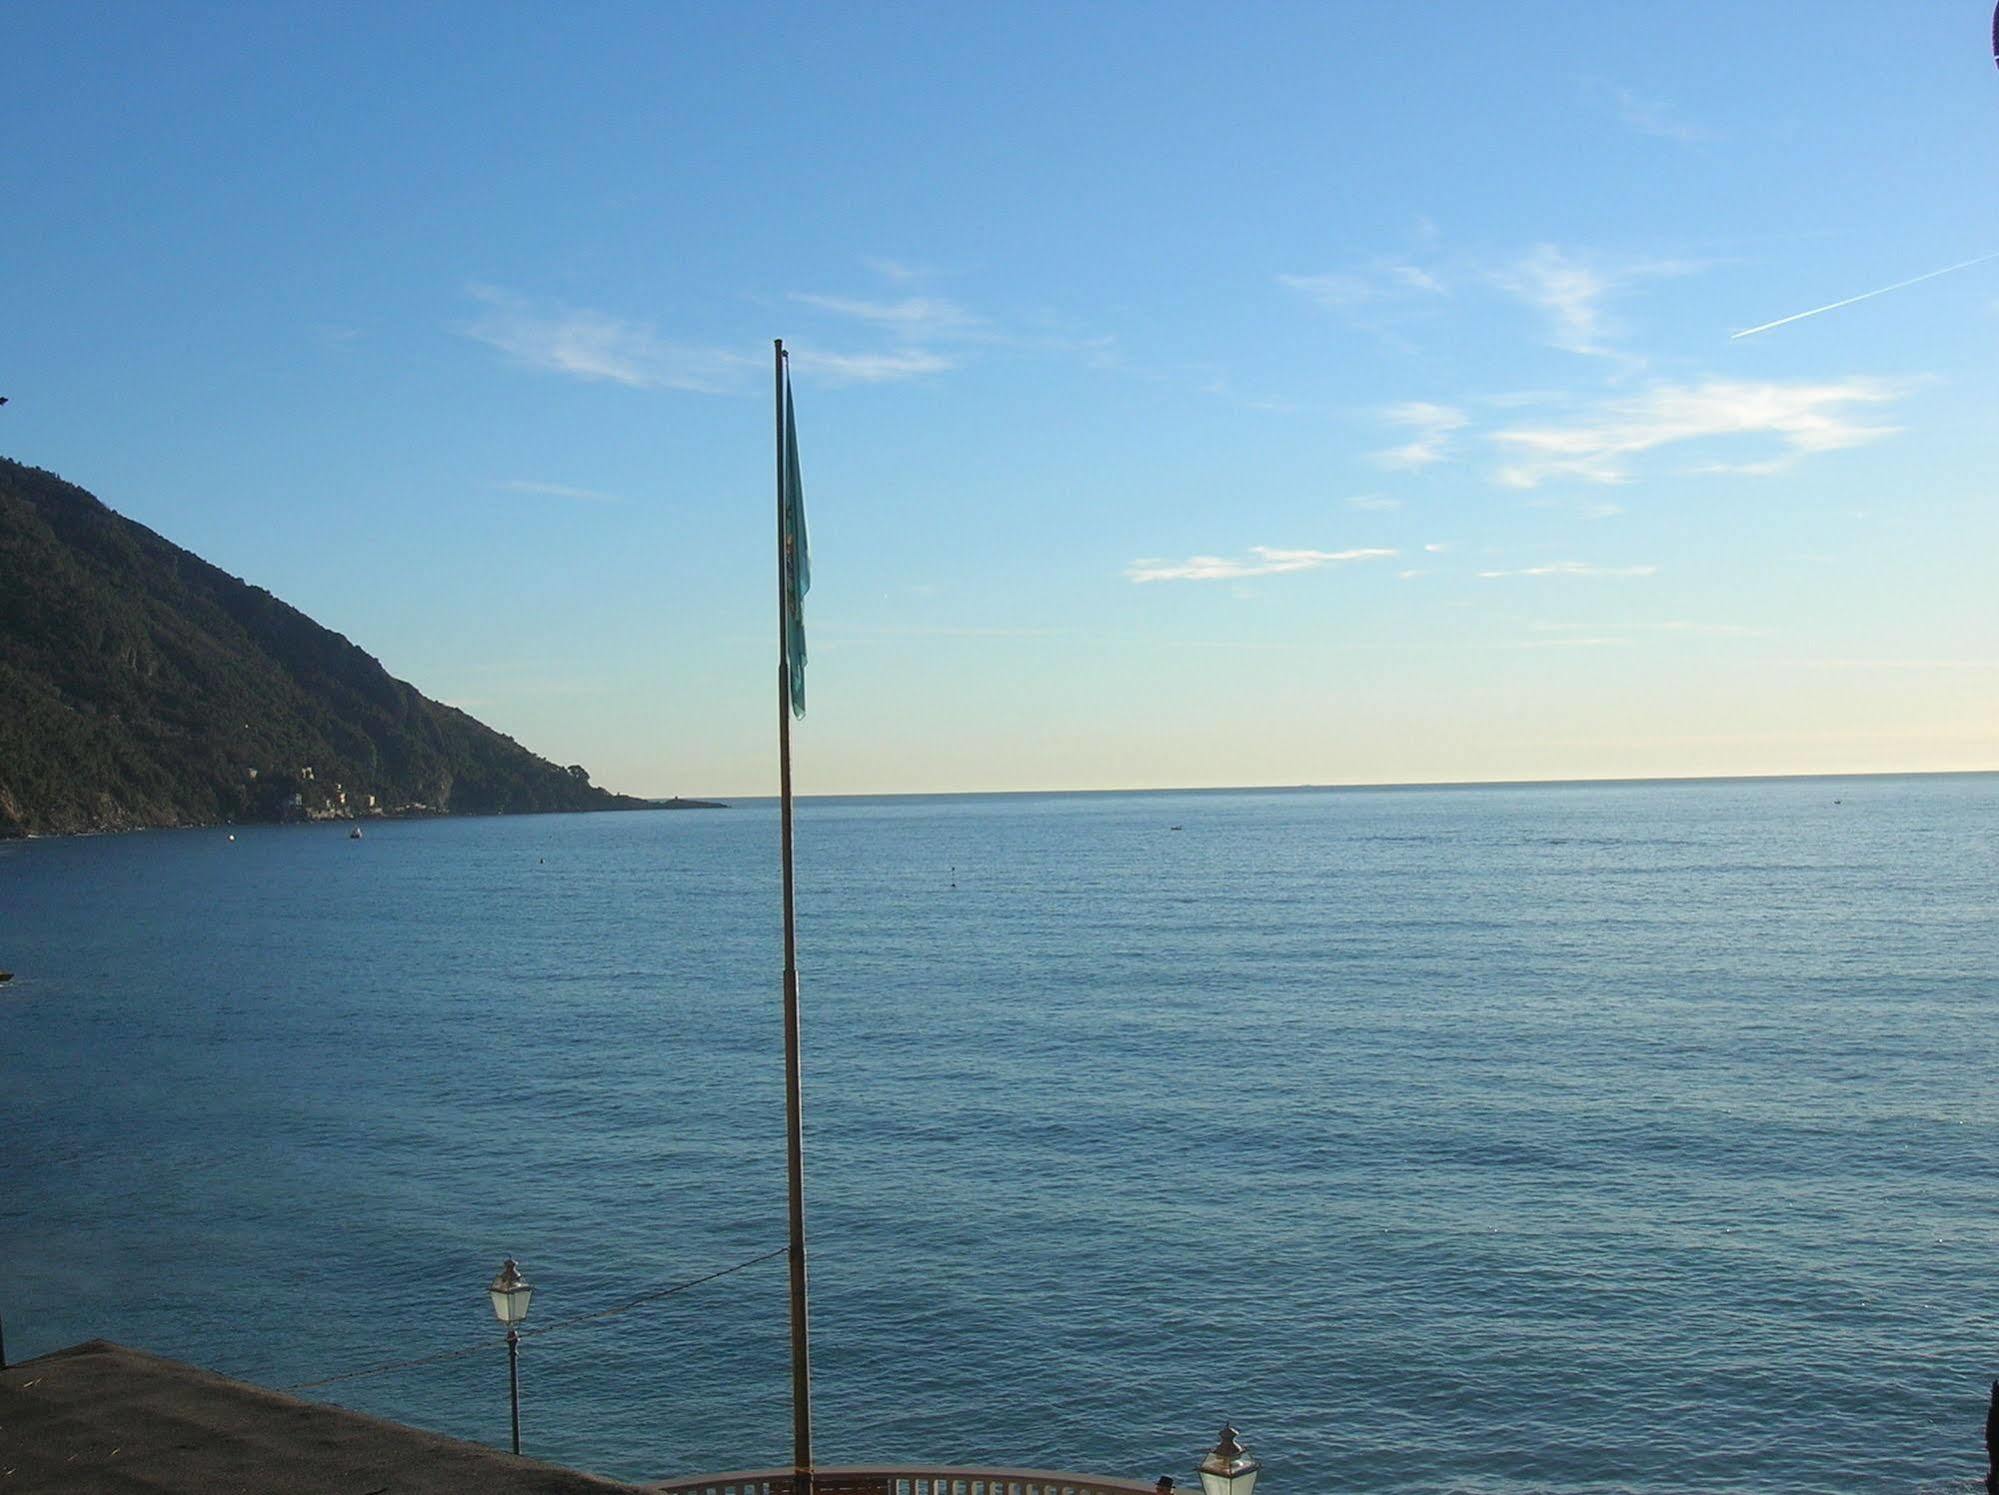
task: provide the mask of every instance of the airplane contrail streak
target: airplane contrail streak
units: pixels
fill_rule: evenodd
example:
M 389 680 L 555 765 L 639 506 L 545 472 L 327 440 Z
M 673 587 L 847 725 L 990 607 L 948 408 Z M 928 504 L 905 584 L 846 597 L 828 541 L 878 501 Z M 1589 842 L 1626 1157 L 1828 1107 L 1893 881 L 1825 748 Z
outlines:
M 1731 334 L 1731 341 L 1759 334 L 1804 319 L 1809 318 L 1998 258 L 1999 251 L 1987 254 L 1816 308 L 1788 316 Z

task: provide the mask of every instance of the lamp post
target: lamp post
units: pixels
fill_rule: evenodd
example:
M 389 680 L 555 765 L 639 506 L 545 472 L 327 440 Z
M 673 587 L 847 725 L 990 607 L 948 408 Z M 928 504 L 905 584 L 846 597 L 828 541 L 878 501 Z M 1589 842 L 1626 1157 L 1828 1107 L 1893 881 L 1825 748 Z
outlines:
M 1221 1431 L 1220 1440 L 1198 1468 L 1205 1495 L 1250 1495 L 1261 1469 L 1260 1463 L 1237 1442 L 1237 1433 L 1232 1425 L 1225 1425 Z
M 488 1289 L 495 1315 L 506 1328 L 509 1362 L 510 1399 L 512 1419 L 512 1452 L 520 1455 L 520 1435 L 518 1373 L 518 1326 L 528 1315 L 533 1288 L 520 1274 L 514 1259 L 508 1256 Z

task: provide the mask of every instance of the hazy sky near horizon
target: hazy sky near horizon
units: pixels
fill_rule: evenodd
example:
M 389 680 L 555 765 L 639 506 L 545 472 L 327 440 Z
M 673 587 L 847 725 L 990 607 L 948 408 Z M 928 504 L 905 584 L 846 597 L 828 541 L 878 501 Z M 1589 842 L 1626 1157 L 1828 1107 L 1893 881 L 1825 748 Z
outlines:
M 1988 0 L 1606 4 L 54 6 L 0 3 L 0 452 L 47 468 L 352 638 L 398 675 L 612 787 L 642 793 L 770 793 L 776 776 L 770 338 L 792 345 L 812 546 L 810 713 L 794 734 L 798 783 L 808 793 L 1999 768 L 1998 258 L 1999 146 Z M 1899 286 L 1741 338 L 1736 332 Z

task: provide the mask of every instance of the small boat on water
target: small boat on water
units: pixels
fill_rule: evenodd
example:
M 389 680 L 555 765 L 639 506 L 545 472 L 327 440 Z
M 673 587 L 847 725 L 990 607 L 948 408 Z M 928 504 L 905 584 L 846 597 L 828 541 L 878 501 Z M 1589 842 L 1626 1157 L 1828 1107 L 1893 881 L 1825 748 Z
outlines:
M 350 832 L 349 839 L 354 840 L 363 839 L 363 831 L 358 827 L 354 827 Z

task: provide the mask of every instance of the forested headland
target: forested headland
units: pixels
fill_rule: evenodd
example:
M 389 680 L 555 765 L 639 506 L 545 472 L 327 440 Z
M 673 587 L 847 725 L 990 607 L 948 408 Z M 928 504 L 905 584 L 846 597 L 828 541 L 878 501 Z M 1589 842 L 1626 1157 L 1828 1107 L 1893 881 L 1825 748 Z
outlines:
M 506 813 L 646 808 L 650 802 L 595 788 L 580 765 L 560 766 L 391 675 L 374 657 L 261 588 L 229 575 L 48 472 L 0 458 L 0 836 L 273 820 L 440 813 Z

